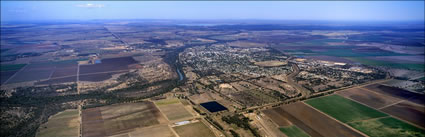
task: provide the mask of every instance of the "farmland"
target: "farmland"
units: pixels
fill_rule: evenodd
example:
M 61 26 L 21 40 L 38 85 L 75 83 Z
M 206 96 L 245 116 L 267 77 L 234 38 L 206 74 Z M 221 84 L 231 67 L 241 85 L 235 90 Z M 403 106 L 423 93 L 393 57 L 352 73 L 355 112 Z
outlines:
M 332 119 L 318 111 L 301 102 L 296 103 L 272 109 L 270 110 L 277 112 L 274 114 L 278 114 L 288 120 L 294 125 L 298 127 L 311 136 L 335 137 L 344 136 L 363 136 L 342 124 Z M 273 119 L 274 115 L 267 115 L 271 113 L 264 113 L 269 117 L 270 117 L 274 120 L 284 120 L 282 119 Z M 278 123 L 280 122 L 275 122 Z
M 78 110 L 74 109 L 72 110 L 66 110 L 55 115 L 50 118 L 48 122 L 40 126 L 39 130 L 36 135 L 38 137 L 45 137 L 60 136 L 64 137 L 65 136 L 70 136 L 68 137 L 74 136 L 78 136 L 79 134 L 80 127 L 79 114 Z
M 372 137 L 379 137 L 384 136 L 389 137 L 410 136 L 422 136 L 425 132 L 424 130 L 413 126 L 399 120 L 393 118 L 385 117 L 387 118 L 382 118 L 364 121 L 359 121 L 357 122 L 347 123 L 351 126 L 363 132 Z
M 140 103 L 124 104 L 120 104 L 102 107 L 94 108 L 90 108 L 83 111 L 82 116 L 82 129 L 83 135 L 88 137 L 93 136 L 109 136 L 118 134 L 124 132 L 129 132 L 134 130 L 140 127 L 145 127 L 155 125 L 166 122 L 166 119 L 161 115 L 159 111 L 152 102 L 142 102 Z
M 181 102 L 177 99 L 163 99 L 165 100 L 156 101 L 155 103 L 161 111 L 170 121 L 182 120 L 186 120 L 192 118 L 192 117 L 191 113 L 188 112 Z
M 374 118 L 383 117 L 388 115 L 385 114 L 377 111 L 373 109 L 350 100 L 348 100 L 338 95 L 330 95 L 332 96 L 328 96 L 307 100 L 306 103 L 319 110 L 331 116 L 340 121 L 345 123 L 355 121 Z
M 368 91 L 367 89 L 359 88 L 351 88 L 346 90 L 338 92 L 337 94 L 341 95 L 341 96 L 355 100 L 363 103 L 371 107 L 376 109 L 395 103 L 399 101 L 401 101 L 401 99 L 396 98 L 386 95 L 379 94 L 372 91 Z
M 288 127 L 284 127 L 279 129 L 289 137 L 308 137 L 310 136 L 303 131 L 297 127 L 295 126 L 292 126 Z
M 173 127 L 173 128 L 177 133 L 180 137 L 211 137 L 215 136 L 213 132 L 202 122 L 200 121 L 197 122 L 188 124 L 180 126 Z M 195 131 L 197 132 L 194 132 Z
M 424 81 L 419 79 L 423 77 L 423 26 L 375 25 L 365 26 L 319 23 L 320 25 L 297 24 L 263 21 L 233 21 L 143 20 L 94 20 L 85 22 L 60 22 L 40 23 L 36 22 L 19 24 L 7 23 L 1 26 L 1 81 L 0 108 L 1 136 L 50 136 L 57 131 L 58 136 L 71 136 L 94 137 L 102 136 L 131 137 L 186 137 L 221 136 L 268 137 L 293 136 L 330 137 L 385 136 L 423 136 L 424 120 Z M 81 125 L 75 126 L 75 119 L 80 120 Z
M 407 121 L 415 124 L 419 126 L 424 127 L 424 120 L 423 115 L 425 114 L 424 109 L 424 105 L 420 103 L 420 100 L 414 98 L 421 98 L 421 95 L 416 95 L 407 91 L 400 91 L 395 88 L 387 87 L 382 87 L 378 89 L 379 85 L 369 85 L 369 86 L 357 88 L 352 88 L 342 91 L 338 92 L 337 94 L 364 104 L 368 106 L 384 112 L 393 116 Z
M 340 121 L 345 123 L 362 132 L 372 137 L 385 136 L 419 136 L 423 134 L 425 130 L 419 128 L 400 120 L 393 118 L 388 115 L 353 101 L 345 99 L 337 95 L 332 95 L 330 96 L 322 97 L 309 100 L 306 101 L 306 103 L 319 110 Z M 402 112 L 410 112 L 406 114 L 403 113 L 401 117 L 408 120 L 412 120 L 411 118 L 407 118 L 407 115 L 412 116 L 417 118 L 424 112 L 419 112 L 419 110 L 405 110 Z M 388 114 L 396 116 L 401 116 L 397 113 L 402 111 L 389 111 L 385 111 L 386 112 L 393 112 Z M 422 119 L 420 118 L 412 121 L 418 122 Z M 400 105 L 400 103 L 396 105 L 394 106 Z

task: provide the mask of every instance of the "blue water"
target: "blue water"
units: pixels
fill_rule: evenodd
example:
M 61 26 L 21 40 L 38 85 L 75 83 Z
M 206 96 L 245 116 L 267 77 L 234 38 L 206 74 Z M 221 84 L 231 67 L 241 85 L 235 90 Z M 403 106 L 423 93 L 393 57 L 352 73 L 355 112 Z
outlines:
M 200 105 L 207 109 L 208 111 L 212 112 L 216 112 L 220 111 L 227 110 L 227 108 L 220 104 L 215 101 L 210 101 L 212 102 L 201 103 Z
M 179 81 L 182 81 L 184 77 L 183 76 L 183 75 L 177 67 L 177 70 L 176 70 L 178 74 L 179 78 Z
M 101 62 L 101 60 L 95 60 L 95 64 L 100 64 Z

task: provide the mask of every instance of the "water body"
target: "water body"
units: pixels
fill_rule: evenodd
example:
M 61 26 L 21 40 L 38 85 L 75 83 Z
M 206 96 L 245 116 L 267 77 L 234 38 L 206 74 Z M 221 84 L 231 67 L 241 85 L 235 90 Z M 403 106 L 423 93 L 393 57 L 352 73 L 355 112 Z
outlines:
M 183 75 L 178 68 L 176 70 L 178 74 L 179 78 L 179 81 L 182 81 L 184 79 Z
M 207 109 L 209 111 L 213 113 L 213 112 L 224 111 L 222 110 L 227 110 L 227 108 L 215 101 L 210 101 L 212 102 L 201 103 L 200 105 Z

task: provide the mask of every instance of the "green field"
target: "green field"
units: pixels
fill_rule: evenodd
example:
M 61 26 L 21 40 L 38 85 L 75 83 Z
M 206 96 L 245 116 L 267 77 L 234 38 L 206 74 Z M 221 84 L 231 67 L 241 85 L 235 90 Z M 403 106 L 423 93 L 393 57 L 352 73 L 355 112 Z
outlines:
M 425 131 L 401 121 L 391 117 L 388 117 L 384 118 L 376 119 L 364 121 L 360 121 L 349 123 L 347 123 L 351 126 L 368 135 L 371 137 L 421 137 L 425 136 Z
M 73 109 L 71 110 L 66 110 L 55 115 L 50 118 L 47 123 L 43 124 L 40 126 L 36 135 L 38 137 L 75 137 L 79 135 L 80 124 L 79 123 L 79 113 L 77 109 Z
M 157 106 L 166 105 L 179 103 L 180 102 L 179 99 L 175 98 L 171 99 L 165 99 L 159 100 L 154 102 Z
M 0 67 L 0 71 L 16 71 L 20 69 L 26 65 L 27 64 L 1 64 Z
M 338 95 L 332 95 L 328 96 L 311 99 L 304 102 L 315 108 L 331 116 L 340 121 L 345 123 L 355 121 L 381 117 L 388 116 L 388 115 L 380 112 L 376 110 L 342 97 Z
M 420 64 L 404 63 L 397 63 L 386 61 L 381 61 L 369 59 L 358 57 L 349 57 L 351 58 L 346 58 L 348 59 L 357 62 L 367 65 L 375 66 L 379 66 L 395 68 L 405 69 L 421 71 L 425 71 L 425 67 L 424 64 Z
M 291 126 L 279 128 L 280 130 L 281 131 L 289 137 L 310 137 L 309 135 L 302 130 L 297 127 L 293 125 Z

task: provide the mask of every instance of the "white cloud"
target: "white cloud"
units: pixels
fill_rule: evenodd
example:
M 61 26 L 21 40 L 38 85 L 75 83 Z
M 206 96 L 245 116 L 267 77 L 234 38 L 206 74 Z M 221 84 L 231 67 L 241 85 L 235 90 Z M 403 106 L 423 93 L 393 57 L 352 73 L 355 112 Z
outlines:
M 76 7 L 85 8 L 102 8 L 105 6 L 102 4 L 95 4 L 87 3 L 89 4 L 84 4 L 76 5 Z

